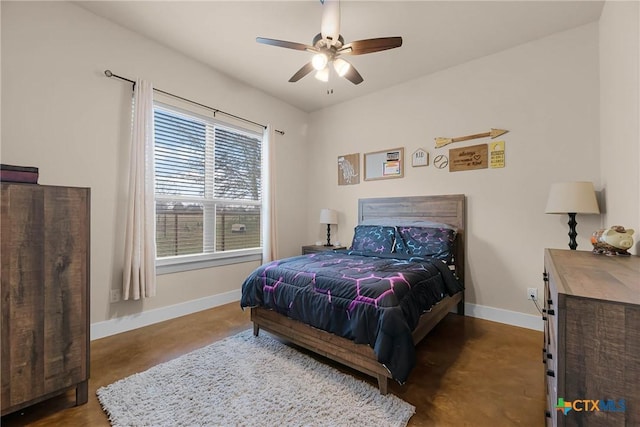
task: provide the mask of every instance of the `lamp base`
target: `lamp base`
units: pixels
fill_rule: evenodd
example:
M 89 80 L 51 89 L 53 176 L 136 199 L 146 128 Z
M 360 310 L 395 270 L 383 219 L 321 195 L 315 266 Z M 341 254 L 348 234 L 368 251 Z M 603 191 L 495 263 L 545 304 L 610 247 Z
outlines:
M 330 224 L 327 224 L 327 243 L 323 246 L 328 247 L 334 246 L 330 243 Z
M 569 217 L 568 225 L 569 225 L 570 230 L 568 234 L 569 238 L 570 236 L 569 246 L 571 250 L 576 250 L 576 249 L 578 245 L 576 241 L 577 234 L 576 229 L 577 223 L 575 219 L 576 213 L 568 213 Z

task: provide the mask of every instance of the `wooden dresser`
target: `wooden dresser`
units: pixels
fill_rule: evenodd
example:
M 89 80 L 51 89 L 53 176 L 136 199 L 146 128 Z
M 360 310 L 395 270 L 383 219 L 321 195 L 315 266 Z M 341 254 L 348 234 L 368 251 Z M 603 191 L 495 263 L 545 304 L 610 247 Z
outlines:
M 72 389 L 76 389 L 76 404 L 86 403 L 88 398 L 89 358 L 89 256 L 90 190 L 86 188 L 59 187 L 30 184 L 1 183 L 1 301 L 2 315 L 1 340 L 1 414 L 6 414 Z
M 640 257 L 611 257 L 580 251 L 546 249 L 544 257 L 545 305 L 543 314 L 545 321 L 543 356 L 547 396 L 546 424 L 554 426 L 640 426 Z M 568 405 L 566 413 L 557 409 L 558 403 Z

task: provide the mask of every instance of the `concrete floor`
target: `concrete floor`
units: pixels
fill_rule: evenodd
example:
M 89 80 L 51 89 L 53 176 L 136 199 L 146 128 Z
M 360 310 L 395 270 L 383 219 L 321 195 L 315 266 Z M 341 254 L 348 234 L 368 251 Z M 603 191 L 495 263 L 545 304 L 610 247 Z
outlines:
M 545 401 L 543 366 L 541 362 L 542 332 L 534 331 L 479 319 L 449 314 L 417 347 L 417 366 L 404 386 L 393 382 L 389 383 L 389 391 L 415 406 L 416 413 L 409 422 L 409 426 L 507 426 L 511 425 L 532 426 L 543 426 Z M 91 342 L 91 375 L 89 385 L 89 403 L 74 408 L 74 392 L 68 393 L 1 418 L 3 426 L 31 425 L 36 426 L 108 426 L 109 422 L 94 393 L 98 388 L 251 327 L 248 310 L 243 312 L 238 302 Z M 322 359 L 326 362 L 377 387 L 374 379 Z

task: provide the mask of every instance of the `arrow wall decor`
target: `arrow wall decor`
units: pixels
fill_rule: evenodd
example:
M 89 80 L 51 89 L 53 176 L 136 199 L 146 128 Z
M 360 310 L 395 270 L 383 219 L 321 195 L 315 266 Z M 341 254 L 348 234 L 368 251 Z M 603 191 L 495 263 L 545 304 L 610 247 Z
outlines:
M 490 132 L 481 133 L 465 136 L 453 138 L 445 138 L 439 137 L 435 138 L 435 148 L 440 148 L 447 145 L 452 143 L 475 139 L 489 137 L 493 139 L 504 134 L 509 130 L 497 129 L 492 128 Z

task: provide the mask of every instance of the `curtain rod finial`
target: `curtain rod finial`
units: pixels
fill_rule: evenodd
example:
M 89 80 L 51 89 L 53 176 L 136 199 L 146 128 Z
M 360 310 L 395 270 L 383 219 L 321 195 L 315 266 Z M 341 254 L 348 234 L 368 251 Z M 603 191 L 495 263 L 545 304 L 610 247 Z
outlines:
M 105 70 L 104 73 L 107 77 L 112 77 L 113 75 L 113 73 L 109 70 Z

